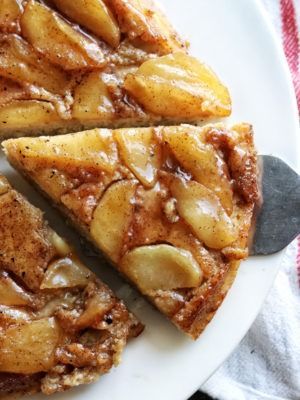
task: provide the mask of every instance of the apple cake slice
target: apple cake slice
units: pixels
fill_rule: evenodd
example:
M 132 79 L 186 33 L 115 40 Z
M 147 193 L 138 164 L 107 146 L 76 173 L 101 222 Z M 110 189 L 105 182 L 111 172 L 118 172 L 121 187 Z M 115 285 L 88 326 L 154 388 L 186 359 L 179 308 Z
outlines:
M 92 382 L 118 364 L 123 349 L 128 339 L 137 335 L 142 331 L 142 326 L 133 315 L 128 312 L 124 304 L 114 296 L 110 289 L 82 264 L 71 247 L 49 227 L 43 218 L 42 212 L 33 206 L 21 195 L 12 188 L 4 177 L 0 175 L 0 354 L 0 398 L 17 393 L 29 393 L 40 391 L 46 394 L 62 391 L 77 385 Z
M 67 132 L 97 127 L 146 126 L 162 123 L 197 122 L 203 118 L 228 116 L 231 111 L 231 100 L 227 89 L 210 68 L 187 54 L 187 45 L 179 37 L 158 7 L 150 0 L 63 0 L 53 0 L 45 2 L 34 0 L 3 0 L 0 9 L 0 136 L 21 136 L 28 134 Z
M 103 252 L 116 268 L 146 296 L 179 328 L 193 338 L 197 338 L 216 311 L 233 281 L 241 260 L 247 258 L 247 241 L 254 207 L 258 196 L 256 162 L 251 126 L 245 123 L 227 129 L 222 123 L 203 127 L 187 125 L 167 127 L 121 129 L 116 130 L 96 129 L 73 134 L 51 137 L 9 139 L 2 144 L 11 164 L 52 200 L 55 205 L 65 213 L 84 236 Z

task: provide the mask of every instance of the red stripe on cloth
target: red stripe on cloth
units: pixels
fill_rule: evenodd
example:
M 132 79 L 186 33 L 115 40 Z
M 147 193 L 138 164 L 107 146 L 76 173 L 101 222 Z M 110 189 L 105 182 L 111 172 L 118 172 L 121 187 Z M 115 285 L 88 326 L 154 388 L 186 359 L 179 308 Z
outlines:
M 281 14 L 282 23 L 283 43 L 285 52 L 292 75 L 296 94 L 299 111 L 300 111 L 300 42 L 296 19 L 296 14 L 294 5 L 293 0 L 280 0 Z
M 282 23 L 282 27 L 283 43 L 285 52 L 292 75 L 298 106 L 299 112 L 300 114 L 300 38 L 296 20 L 296 13 L 294 5 L 293 0 L 280 0 L 280 7 Z M 296 263 L 299 287 L 300 287 L 300 236 L 298 236 L 297 243 L 298 244 L 297 249 Z

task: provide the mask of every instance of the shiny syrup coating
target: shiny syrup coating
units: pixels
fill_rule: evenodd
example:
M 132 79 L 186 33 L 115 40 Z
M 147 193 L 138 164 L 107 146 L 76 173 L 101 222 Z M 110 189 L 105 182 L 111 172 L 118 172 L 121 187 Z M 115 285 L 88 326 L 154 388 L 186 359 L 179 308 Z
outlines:
M 96 127 L 143 126 L 156 125 L 161 121 L 172 121 L 189 122 L 212 116 L 225 116 L 231 113 L 231 102 L 228 90 L 209 67 L 187 54 L 187 46 L 178 36 L 165 17 L 152 1 L 118 0 L 105 1 L 99 0 L 81 0 L 75 4 L 73 0 L 37 1 L 6 0 L 1 6 L 0 15 L 0 134 L 7 135 L 53 132 L 63 133 Z
M 126 308 L 98 278 L 82 264 L 68 243 L 52 230 L 43 218 L 42 212 L 34 207 L 10 186 L 5 177 L 0 177 L 0 209 L 1 219 L 0 236 L 1 240 L 0 263 L 0 350 L 2 355 L 0 369 L 0 397 L 17 392 L 26 393 L 40 391 L 47 394 L 62 391 L 79 384 L 89 383 L 118 363 L 120 355 L 129 337 L 138 335 L 143 327 Z
M 187 125 L 151 128 L 133 128 L 114 130 L 96 129 L 75 134 L 50 138 L 27 138 L 5 141 L 4 146 L 11 163 L 46 192 L 92 242 L 117 268 L 127 278 L 178 326 L 193 337 L 197 337 L 203 328 L 207 310 L 217 306 L 230 286 L 240 260 L 247 257 L 247 241 L 253 209 L 258 195 L 257 183 L 256 160 L 251 127 L 246 123 L 229 128 L 219 124 L 202 127 Z M 51 171 L 60 178 L 53 181 L 44 178 L 51 175 Z

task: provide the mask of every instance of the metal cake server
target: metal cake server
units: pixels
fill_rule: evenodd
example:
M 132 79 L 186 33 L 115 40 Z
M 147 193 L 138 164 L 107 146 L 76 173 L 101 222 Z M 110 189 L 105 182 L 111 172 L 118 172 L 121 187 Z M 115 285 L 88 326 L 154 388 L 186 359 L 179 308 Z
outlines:
M 275 253 L 281 250 L 289 244 L 300 232 L 300 176 L 284 162 L 278 158 L 266 155 L 258 156 L 261 164 L 262 181 L 261 182 L 263 203 L 257 211 L 253 235 L 249 250 L 250 255 L 267 255 Z

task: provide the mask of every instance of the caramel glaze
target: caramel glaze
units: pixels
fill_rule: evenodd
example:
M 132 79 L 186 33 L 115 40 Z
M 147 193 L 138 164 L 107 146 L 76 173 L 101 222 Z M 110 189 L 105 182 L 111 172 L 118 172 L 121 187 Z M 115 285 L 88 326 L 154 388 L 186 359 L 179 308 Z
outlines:
M 119 154 L 120 161 L 112 173 L 105 173 L 93 165 L 83 168 L 79 166 L 60 166 L 58 159 L 36 158 L 34 167 L 30 166 L 30 159 L 25 157 L 19 161 L 35 180 L 42 170 L 51 171 L 55 174 L 63 176 L 68 184 L 56 201 L 66 206 L 76 220 L 80 219 L 81 224 L 88 234 L 94 211 L 109 187 L 117 181 L 129 179 L 138 182 L 135 194 L 131 201 L 133 208 L 132 216 L 129 227 L 123 238 L 123 243 L 117 258 L 117 266 L 122 274 L 119 264 L 124 254 L 133 249 L 144 245 L 167 244 L 190 251 L 203 273 L 203 280 L 200 287 L 169 290 L 157 290 L 147 294 L 151 301 L 166 314 L 182 329 L 189 333 L 194 338 L 198 336 L 222 301 L 233 280 L 240 261 L 247 257 L 247 241 L 253 209 L 258 196 L 256 164 L 256 154 L 254 150 L 252 131 L 249 125 L 241 124 L 229 130 L 220 125 L 197 128 L 187 127 L 191 130 L 197 130 L 203 142 L 214 148 L 220 182 L 227 180 L 232 192 L 233 208 L 226 211 L 228 216 L 233 222 L 238 232 L 236 240 L 228 246 L 218 250 L 211 249 L 198 239 L 188 224 L 177 212 L 176 202 L 170 191 L 170 182 L 176 177 L 185 182 L 192 182 L 196 179 L 175 157 L 168 143 L 163 140 L 164 127 L 153 128 L 153 152 L 158 158 L 159 167 L 156 176 L 156 183 L 149 188 L 142 185 Z M 216 187 L 216 193 L 223 192 Z
M 119 362 L 119 358 L 128 338 L 137 336 L 144 327 L 127 310 L 124 304 L 115 297 L 108 287 L 104 284 L 79 262 L 72 249 L 55 234 L 43 219 L 42 213 L 27 202 L 22 196 L 12 189 L 4 178 L 0 176 L 0 209 L 1 221 L 0 236 L 1 240 L 0 263 L 0 297 L 5 295 L 0 303 L 0 349 L 3 344 L 3 335 L 7 337 L 7 329 L 19 327 L 36 321 L 54 317 L 60 333 L 60 339 L 55 348 L 52 365 L 46 371 L 43 367 L 36 373 L 14 372 L 13 365 L 7 373 L 1 364 L 0 383 L 0 397 L 14 392 L 27 393 L 39 391 L 49 394 L 65 390 L 81 383 L 89 383 L 108 371 Z M 47 277 L 47 273 L 59 262 L 63 264 L 68 262 L 67 276 L 58 268 L 56 278 Z M 79 268 L 81 274 L 69 277 L 74 262 Z M 54 287 L 61 280 L 66 282 L 65 287 Z M 30 348 L 22 350 L 30 353 Z M 74 276 L 78 281 L 72 283 Z M 64 244 L 58 246 L 57 241 Z M 32 354 L 33 360 L 36 354 Z
M 58 62 L 53 63 L 52 57 L 56 56 L 36 48 L 29 43 L 22 27 L 22 16 L 31 1 L 13 0 L 14 12 L 10 15 L 2 15 L 0 9 L 0 77 L 0 106 L 12 104 L 17 100 L 38 100 L 42 102 L 49 102 L 54 105 L 56 112 L 53 113 L 53 120 L 77 120 L 77 114 L 73 111 L 75 91 L 85 77 L 92 71 L 107 73 L 112 78 L 107 87 L 112 103 L 110 112 L 102 118 L 104 126 L 109 121 L 117 119 L 138 118 L 145 115 L 141 108 L 122 88 L 124 76 L 120 76 L 119 71 L 123 67 L 132 66 L 131 72 L 135 70 L 145 61 L 154 56 L 167 54 L 175 50 L 186 50 L 186 46 L 179 38 L 171 26 L 166 24 L 166 32 L 162 33 L 153 18 L 154 13 L 165 19 L 161 13 L 152 3 L 145 6 L 145 10 L 135 13 L 137 26 L 131 26 L 129 16 L 124 16 L 130 8 L 122 1 L 117 0 L 105 2 L 110 11 L 118 23 L 120 31 L 120 42 L 116 48 L 112 47 L 101 38 L 90 31 L 85 26 L 79 25 L 56 7 L 54 1 L 36 1 L 57 16 L 76 32 L 80 34 L 87 42 L 87 57 L 90 56 L 90 60 L 68 70 L 66 63 L 59 63 L 59 57 L 65 57 L 72 62 L 72 54 L 68 55 L 66 48 L 57 58 Z M 5 48 L 4 41 L 16 39 L 22 41 L 37 63 L 42 62 L 41 69 L 49 73 L 50 68 L 56 70 L 57 74 L 64 80 L 64 84 L 59 88 L 48 87 L 46 77 L 43 82 L 32 82 L 21 79 L 1 71 L 2 67 L 1 50 Z M 102 55 L 102 59 L 95 58 L 95 49 Z M 67 129 L 72 130 L 72 125 L 67 125 Z M 94 51 L 89 49 L 89 46 L 94 46 Z M 138 27 L 144 27 L 140 32 Z M 19 58 L 14 61 L 20 63 Z M 35 66 L 29 63 L 30 68 Z M 12 50 L 4 50 L 8 53 Z

